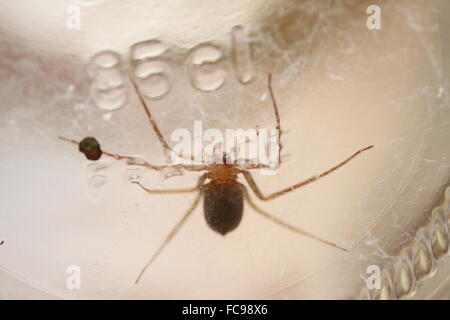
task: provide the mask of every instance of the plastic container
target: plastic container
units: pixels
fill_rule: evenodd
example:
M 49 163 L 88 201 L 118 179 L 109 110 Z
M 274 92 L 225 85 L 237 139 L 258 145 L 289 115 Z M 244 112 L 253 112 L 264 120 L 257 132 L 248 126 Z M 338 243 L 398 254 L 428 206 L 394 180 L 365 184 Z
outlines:
M 422 230 L 431 226 L 433 208 L 443 205 L 450 174 L 449 41 L 450 5 L 445 1 L 385 1 L 381 7 L 381 29 L 374 28 L 372 17 L 377 11 L 370 1 L 247 1 L 243 2 L 167 1 L 130 1 L 126 2 L 45 0 L 38 8 L 23 0 L 0 2 L 0 132 L 1 211 L 0 226 L 0 269 L 33 287 L 60 298 L 120 298 L 169 299 L 226 298 L 335 299 L 397 297 L 385 285 L 395 286 L 395 266 L 406 248 L 413 248 Z M 87 161 L 74 145 L 57 139 L 61 136 L 79 140 L 87 136 L 96 136 L 105 151 L 140 156 L 155 164 L 165 162 L 163 151 L 128 80 L 128 72 L 137 78 L 163 134 L 169 139 L 173 130 L 185 128 L 193 132 L 194 121 L 201 120 L 204 128 L 269 128 L 276 125 L 267 89 L 267 73 L 272 73 L 275 94 L 278 100 L 283 136 L 282 166 L 275 175 L 253 174 L 264 193 L 278 190 L 325 171 L 364 146 L 376 146 L 330 176 L 288 195 L 259 205 L 286 222 L 350 249 L 347 253 L 285 230 L 260 216 L 246 206 L 241 226 L 224 237 L 207 228 L 200 206 L 136 286 L 134 282 L 139 272 L 192 202 L 195 195 L 149 195 L 129 180 L 139 175 L 147 187 L 158 188 L 193 187 L 199 175 L 190 173 L 169 177 L 179 172 L 149 173 L 106 158 L 94 163 Z M 444 279 L 449 270 L 448 251 L 433 262 L 423 281 L 401 297 L 448 298 Z M 365 292 L 368 267 L 380 267 L 383 289 Z M 11 280 L 0 280 L 0 293 L 3 298 L 14 297 L 22 287 L 10 288 Z M 448 222 L 442 234 L 448 238 Z M 30 290 L 30 297 L 43 297 Z

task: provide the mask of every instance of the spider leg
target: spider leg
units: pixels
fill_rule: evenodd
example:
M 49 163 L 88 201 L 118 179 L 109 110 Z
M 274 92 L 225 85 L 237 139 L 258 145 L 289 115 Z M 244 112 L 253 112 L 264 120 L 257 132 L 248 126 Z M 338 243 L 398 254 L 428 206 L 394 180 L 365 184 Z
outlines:
M 281 141 L 281 130 L 280 117 L 276 100 L 274 94 L 272 86 L 272 75 L 270 72 L 268 75 L 268 88 L 271 99 L 274 112 L 276 120 L 276 125 L 278 140 L 278 167 L 281 162 L 281 152 L 282 148 Z M 245 163 L 244 166 L 244 170 L 259 169 L 273 169 L 273 167 L 265 164 L 253 164 Z M 257 136 L 259 136 L 259 129 L 258 125 L 256 129 L 257 131 Z
M 271 166 L 264 164 L 244 164 L 243 166 L 244 170 L 261 169 L 270 169 L 271 167 Z
M 337 165 L 330 169 L 324 172 L 319 175 L 314 176 L 306 180 L 299 183 L 293 185 L 280 191 L 272 193 L 266 196 L 262 194 L 253 177 L 249 171 L 242 170 L 241 172 L 244 176 L 247 182 L 257 197 L 261 200 L 271 200 L 285 194 L 307 185 L 316 181 L 324 177 L 345 165 L 361 153 L 374 147 L 375 146 L 369 146 L 356 152 L 351 156 Z
M 200 177 L 200 178 L 196 186 L 192 188 L 180 189 L 168 189 L 170 190 L 164 189 L 149 189 L 143 186 L 140 182 L 136 181 L 131 182 L 137 184 L 148 193 L 170 194 L 175 193 L 188 193 L 200 190 L 200 188 L 203 184 L 206 179 L 206 174 L 205 174 Z
M 185 165 L 181 164 L 173 165 L 161 165 L 159 166 L 151 164 L 144 160 L 133 158 L 135 157 L 125 156 L 115 154 L 102 150 L 102 154 L 103 154 L 116 160 L 127 160 L 127 164 L 130 165 L 141 166 L 153 170 L 161 171 L 163 169 L 171 167 L 184 169 L 190 171 L 200 171 L 205 170 L 204 166 L 194 165 Z M 70 139 L 63 137 L 57 137 L 64 141 L 72 143 L 78 146 L 79 142 L 78 141 Z
M 152 263 L 159 255 L 181 228 L 188 218 L 192 213 L 195 209 L 200 201 L 202 193 L 199 193 L 195 199 L 191 206 L 188 210 L 178 222 L 166 237 L 165 239 L 158 249 L 151 257 L 139 274 L 136 280 L 135 279 L 135 284 L 139 284 L 138 283 L 145 272 Z
M 247 163 L 242 165 L 243 170 L 263 169 L 273 169 L 273 167 L 269 165 L 265 164 L 249 164 Z M 283 157 L 279 159 L 279 164 L 283 163 L 285 159 L 289 157 L 291 155 L 284 155 L 286 156 L 281 156 Z
M 339 249 L 348 252 L 349 250 L 327 240 L 325 240 L 308 232 L 307 232 L 287 223 L 272 215 L 259 208 L 251 199 L 244 185 L 240 184 L 242 189 L 244 190 L 244 196 L 249 205 L 258 213 L 268 219 L 275 223 L 296 233 L 313 239 L 322 243 Z
M 281 131 L 280 118 L 276 100 L 273 92 L 272 85 L 272 75 L 270 72 L 268 75 L 268 88 L 271 99 L 276 119 L 277 124 L 276 128 L 278 132 L 278 147 L 279 145 L 278 152 L 278 159 L 282 158 L 280 156 L 282 147 L 281 142 Z
M 158 139 L 162 145 L 165 151 L 167 152 L 167 151 L 175 153 L 173 150 L 166 141 L 159 128 L 151 113 L 149 108 L 136 83 L 131 76 L 129 78 L 132 85 L 136 92 L 140 102 L 143 107 L 149 121 Z M 191 155 L 187 160 L 195 161 L 193 155 Z M 186 159 L 183 155 L 177 155 L 184 159 Z
M 143 186 L 140 182 L 136 181 L 132 181 L 132 183 L 139 185 L 142 189 L 149 193 L 158 193 L 162 194 L 171 193 L 188 193 L 193 192 L 199 190 L 198 187 L 189 188 L 183 189 L 172 189 L 168 190 L 164 189 L 149 189 Z

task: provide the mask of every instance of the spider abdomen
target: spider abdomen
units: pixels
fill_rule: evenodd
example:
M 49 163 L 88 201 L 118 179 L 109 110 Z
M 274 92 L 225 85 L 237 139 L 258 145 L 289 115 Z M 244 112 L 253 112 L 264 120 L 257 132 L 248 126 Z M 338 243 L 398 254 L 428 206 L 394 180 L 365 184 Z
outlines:
M 203 205 L 204 207 L 204 215 L 207 223 L 211 229 L 223 235 L 237 228 L 242 218 L 243 212 L 243 191 L 237 184 L 225 183 L 216 183 L 212 182 L 205 186 L 203 193 L 204 197 Z

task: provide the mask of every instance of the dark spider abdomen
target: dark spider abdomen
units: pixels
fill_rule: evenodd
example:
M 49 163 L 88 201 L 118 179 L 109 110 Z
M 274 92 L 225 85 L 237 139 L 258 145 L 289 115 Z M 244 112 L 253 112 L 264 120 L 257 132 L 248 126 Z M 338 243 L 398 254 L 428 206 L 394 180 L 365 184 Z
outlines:
M 224 235 L 233 230 L 239 225 L 243 214 L 243 190 L 235 184 L 222 183 L 218 184 L 210 183 L 205 188 L 203 192 L 204 198 L 203 204 L 204 206 L 204 214 L 206 221 L 210 228 L 219 233 Z

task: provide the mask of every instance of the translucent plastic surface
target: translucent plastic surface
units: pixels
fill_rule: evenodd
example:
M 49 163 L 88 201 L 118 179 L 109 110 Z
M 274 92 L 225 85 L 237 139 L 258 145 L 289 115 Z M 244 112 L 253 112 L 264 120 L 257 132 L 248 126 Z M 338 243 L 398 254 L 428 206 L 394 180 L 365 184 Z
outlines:
M 41 1 L 41 6 L 31 6 L 27 0 L 0 1 L 0 200 L 0 241 L 0 268 L 38 289 L 63 298 L 285 298 L 356 298 L 365 284 L 367 266 L 381 266 L 393 260 L 431 218 L 432 208 L 441 204 L 450 175 L 450 101 L 449 97 L 450 51 L 450 7 L 448 1 L 384 1 L 381 10 L 381 30 L 368 28 L 370 1 L 353 0 L 331 1 L 194 1 Z M 275 225 L 245 206 L 243 222 L 235 231 L 223 237 L 208 228 L 200 206 L 136 286 L 134 282 L 140 270 L 193 201 L 195 195 L 149 195 L 130 181 L 138 176 L 151 188 L 194 187 L 199 174 L 191 173 L 144 171 L 108 158 L 89 163 L 74 145 L 57 139 L 59 135 L 79 140 L 87 136 L 96 136 L 105 151 L 142 157 L 154 164 L 165 163 L 164 153 L 127 78 L 128 72 L 137 78 L 163 134 L 169 139 L 174 129 L 185 128 L 193 132 L 194 121 L 202 120 L 204 128 L 268 128 L 276 126 L 267 89 L 267 73 L 272 73 L 281 116 L 283 153 L 281 167 L 275 175 L 254 175 L 264 193 L 276 191 L 329 169 L 359 149 L 371 145 L 376 147 L 326 178 L 281 198 L 258 204 L 282 220 L 351 250 L 343 252 Z M 81 288 L 68 285 L 74 269 L 81 272 Z

